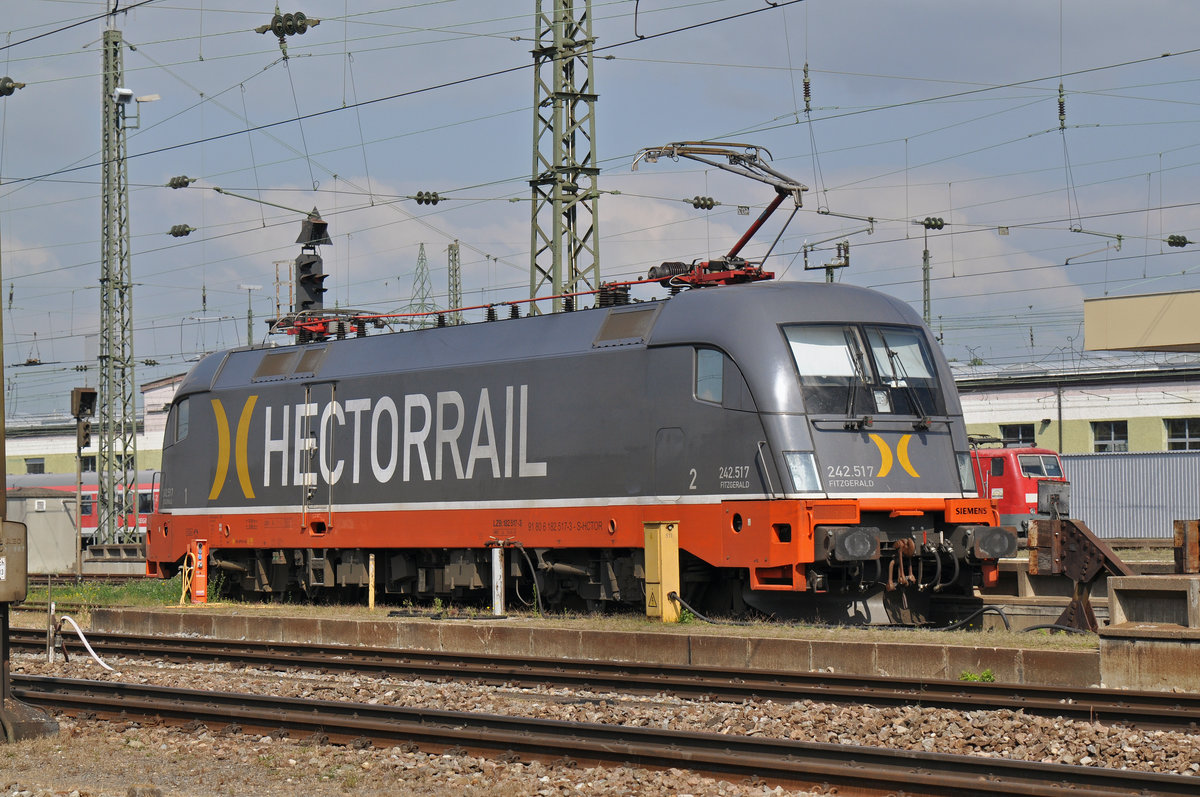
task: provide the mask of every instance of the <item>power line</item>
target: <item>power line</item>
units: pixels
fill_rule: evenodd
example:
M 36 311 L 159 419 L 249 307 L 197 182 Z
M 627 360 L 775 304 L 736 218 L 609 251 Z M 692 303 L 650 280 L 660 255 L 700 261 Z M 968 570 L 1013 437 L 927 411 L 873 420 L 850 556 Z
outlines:
M 474 82 L 525 71 L 534 68 L 530 63 L 508 67 L 393 94 L 314 112 L 243 129 L 219 134 L 137 153 L 129 158 L 148 156 L 213 142 L 328 115 L 468 84 Z M 635 44 L 742 18 L 800 3 L 805 0 L 779 0 L 770 5 L 714 19 L 679 27 L 593 49 L 597 52 Z M 92 163 L 28 177 L 10 178 L 9 184 L 39 180 L 96 166 Z
M 43 33 L 39 34 L 14 42 L 0 46 L 0 52 L 12 48 L 88 24 L 105 19 L 110 16 L 114 16 L 118 13 L 125 13 L 160 0 L 141 0 L 126 8 L 115 8 L 102 14 L 94 15 Z M 116 1 L 119 7 L 119 0 Z

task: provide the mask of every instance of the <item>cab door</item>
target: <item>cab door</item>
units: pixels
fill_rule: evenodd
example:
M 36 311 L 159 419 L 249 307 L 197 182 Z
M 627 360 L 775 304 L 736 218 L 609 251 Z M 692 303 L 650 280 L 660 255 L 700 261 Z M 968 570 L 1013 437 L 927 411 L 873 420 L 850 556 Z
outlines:
M 336 399 L 336 382 L 322 382 L 305 384 L 304 403 L 296 419 L 296 438 L 297 450 L 295 484 L 301 491 L 301 523 L 306 532 L 318 537 L 324 535 L 333 525 L 334 486 L 341 476 L 336 447 L 336 428 L 344 423 L 344 415 Z

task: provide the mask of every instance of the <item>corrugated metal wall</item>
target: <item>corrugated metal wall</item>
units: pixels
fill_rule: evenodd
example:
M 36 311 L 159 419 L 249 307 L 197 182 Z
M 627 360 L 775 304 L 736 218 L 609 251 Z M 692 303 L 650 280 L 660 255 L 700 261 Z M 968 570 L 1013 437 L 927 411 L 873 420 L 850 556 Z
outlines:
M 1177 519 L 1200 519 L 1200 452 L 1150 452 L 1142 453 L 1066 454 L 1061 456 L 1065 473 L 1071 484 L 1070 516 L 1083 521 L 1099 537 L 1168 538 L 1173 536 L 1173 521 Z

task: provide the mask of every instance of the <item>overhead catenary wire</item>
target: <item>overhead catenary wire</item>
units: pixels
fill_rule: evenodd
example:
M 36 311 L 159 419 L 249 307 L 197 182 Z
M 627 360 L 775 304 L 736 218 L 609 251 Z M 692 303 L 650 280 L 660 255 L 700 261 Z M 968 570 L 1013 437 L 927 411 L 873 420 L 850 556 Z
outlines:
M 530 63 L 490 71 L 357 102 L 349 106 L 333 107 L 263 124 L 250 128 L 250 133 L 332 114 L 355 107 L 363 107 L 419 95 L 469 83 L 532 69 Z M 994 91 L 999 89 L 1030 85 L 1047 81 L 1050 77 L 1038 77 L 929 97 L 874 106 L 820 117 L 815 121 L 823 121 L 857 115 L 901 108 Z M 609 45 L 593 48 L 595 53 L 633 45 L 650 38 L 660 38 L 798 3 L 804 0 L 779 0 L 771 6 L 663 31 L 641 39 L 629 39 Z M 1186 50 L 1129 60 L 1066 72 L 1065 76 L 1081 75 L 1169 58 L 1200 53 L 1200 47 Z M 237 130 L 198 138 L 133 154 L 130 158 L 148 156 L 226 139 L 246 131 Z M 78 166 L 58 171 L 25 177 L 12 178 L 9 182 L 20 182 L 39 179 L 89 167 Z
M 367 189 L 365 192 L 365 196 L 370 197 L 372 194 L 372 185 L 371 187 L 368 183 L 367 188 Z M 955 238 L 954 238 L 949 239 L 954 242 Z M 359 146 L 361 146 L 361 140 L 359 143 Z M 1074 263 L 1072 263 L 1072 267 L 1074 267 Z M 1084 184 L 1081 181 L 1080 185 Z M 250 137 L 249 133 L 248 135 L 248 139 Z M 162 281 L 160 280 L 159 280 L 160 282 Z

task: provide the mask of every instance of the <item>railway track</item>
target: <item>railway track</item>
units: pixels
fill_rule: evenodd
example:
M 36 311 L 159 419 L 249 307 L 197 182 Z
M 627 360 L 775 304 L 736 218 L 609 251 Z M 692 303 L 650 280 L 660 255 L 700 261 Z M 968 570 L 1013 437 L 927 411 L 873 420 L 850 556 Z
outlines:
M 398 679 L 461 680 L 529 686 L 548 685 L 598 691 L 661 693 L 736 702 L 754 699 L 790 702 L 809 700 L 882 706 L 914 705 L 960 711 L 1022 710 L 1030 714 L 1176 730 L 1200 731 L 1200 695 L 1056 687 L 812 673 L 721 669 L 709 667 L 535 658 L 506 658 L 489 655 L 306 644 L 100 633 L 87 636 L 97 652 L 132 657 L 157 657 L 177 661 L 217 661 L 261 668 L 351 672 Z M 13 627 L 9 637 L 14 650 L 45 650 L 45 631 Z M 70 655 L 86 655 L 74 637 L 66 637 Z
M 567 760 L 586 765 L 632 765 L 655 768 L 684 766 L 697 772 L 720 777 L 755 777 L 795 787 L 836 787 L 844 793 L 875 794 L 946 795 L 978 794 L 1031 795 L 1194 795 L 1198 780 L 1186 776 L 864 747 L 505 716 L 193 690 L 137 684 L 16 675 L 12 678 L 14 696 L 27 702 L 84 718 L 135 719 L 205 727 L 222 732 L 310 736 L 314 741 L 346 743 L 365 740 L 382 745 L 415 745 L 422 750 L 507 756 L 509 760 Z

